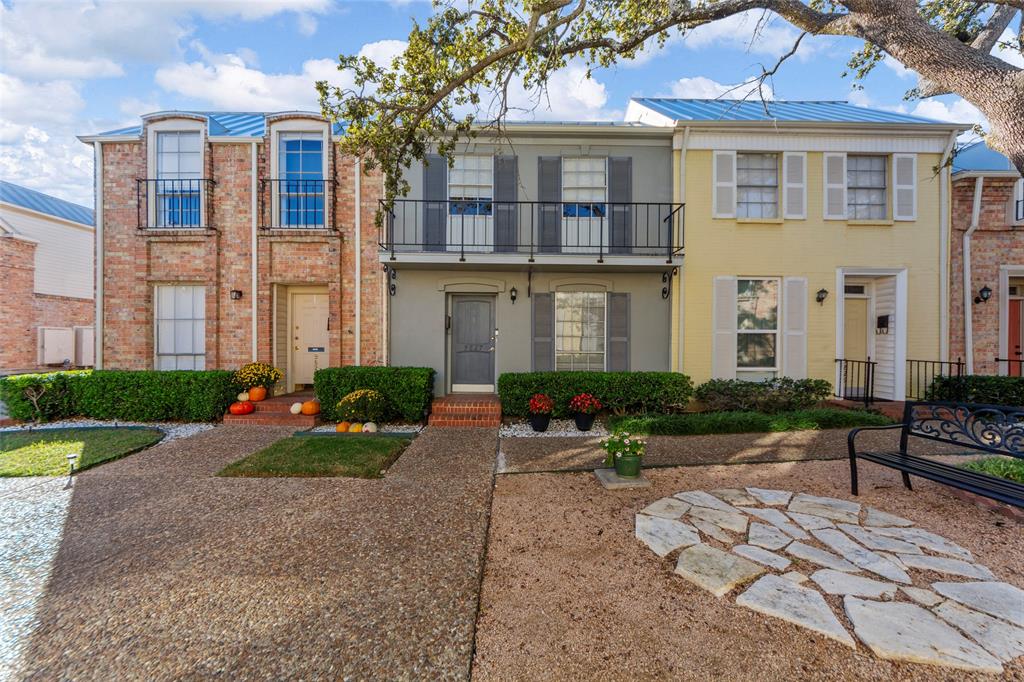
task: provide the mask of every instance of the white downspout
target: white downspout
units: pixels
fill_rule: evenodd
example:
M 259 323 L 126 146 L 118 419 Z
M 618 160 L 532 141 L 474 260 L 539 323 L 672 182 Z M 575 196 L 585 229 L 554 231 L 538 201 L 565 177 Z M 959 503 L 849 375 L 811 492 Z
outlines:
M 677 131 L 673 139 L 673 147 L 680 150 L 679 171 L 679 184 L 678 191 L 679 203 L 684 204 L 680 240 L 685 240 L 686 164 L 686 158 L 690 133 L 690 127 L 684 127 L 681 137 Z M 684 372 L 684 334 L 685 330 L 684 275 L 683 265 L 679 267 L 678 279 L 676 283 L 676 288 L 678 297 L 677 366 L 680 373 Z
M 975 178 L 975 186 L 970 225 L 963 237 L 962 255 L 963 267 L 964 344 L 966 359 L 966 369 L 968 374 L 973 374 L 974 370 L 973 345 L 973 309 L 971 265 L 971 236 L 978 229 L 983 187 L 983 176 Z
M 940 266 L 939 270 L 940 282 L 940 360 L 949 361 L 949 337 L 950 333 L 949 320 L 949 256 L 951 233 L 951 221 L 948 196 L 950 181 L 949 158 L 952 153 L 956 140 L 957 132 L 952 131 L 940 161 L 940 171 L 939 175 L 940 189 Z
M 257 153 L 257 144 L 254 140 L 251 144 L 251 272 L 251 355 L 253 363 L 258 361 L 258 294 L 257 290 L 258 274 L 258 231 L 257 227 L 258 221 L 258 205 L 257 174 L 258 170 Z
M 381 345 L 381 361 L 384 366 L 390 366 L 390 273 L 386 273 L 382 279 L 380 295 L 382 302 L 381 309 L 381 316 L 382 332 L 380 341 Z M 380 196 L 386 196 L 386 187 L 385 176 L 381 172 Z
M 355 234 L 355 299 L 354 362 L 356 366 L 361 365 L 361 322 L 362 306 L 361 257 L 362 253 L 361 232 L 361 159 L 357 157 L 354 164 L 355 218 L 354 226 Z
M 103 191 L 103 159 L 101 142 L 97 141 L 94 144 L 94 221 L 95 225 L 94 236 L 95 261 L 94 265 L 95 297 L 94 328 L 94 369 L 102 369 L 104 364 L 103 351 L 104 327 L 104 246 Z

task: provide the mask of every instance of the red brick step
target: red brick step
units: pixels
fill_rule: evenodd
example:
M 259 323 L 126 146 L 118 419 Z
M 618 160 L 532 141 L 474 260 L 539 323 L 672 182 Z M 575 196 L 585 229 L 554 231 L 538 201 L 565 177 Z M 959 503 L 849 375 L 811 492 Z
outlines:
M 443 428 L 485 427 L 493 428 L 501 425 L 501 406 L 496 394 L 454 394 L 434 400 L 428 421 L 430 425 Z

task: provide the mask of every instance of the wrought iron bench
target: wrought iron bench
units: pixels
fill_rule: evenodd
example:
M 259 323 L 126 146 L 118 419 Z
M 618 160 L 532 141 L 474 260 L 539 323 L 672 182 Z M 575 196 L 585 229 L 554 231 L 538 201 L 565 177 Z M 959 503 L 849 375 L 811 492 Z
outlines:
M 852 495 L 858 495 L 857 458 L 901 471 L 904 485 L 911 490 L 910 476 L 914 475 L 1012 505 L 1024 508 L 1024 484 L 960 468 L 908 453 L 908 441 L 912 437 L 956 445 L 974 450 L 1024 459 L 1024 409 L 1002 406 L 945 402 L 906 402 L 902 423 L 894 425 L 856 428 L 848 434 L 848 445 Z M 854 439 L 861 432 L 901 428 L 899 452 L 857 452 Z

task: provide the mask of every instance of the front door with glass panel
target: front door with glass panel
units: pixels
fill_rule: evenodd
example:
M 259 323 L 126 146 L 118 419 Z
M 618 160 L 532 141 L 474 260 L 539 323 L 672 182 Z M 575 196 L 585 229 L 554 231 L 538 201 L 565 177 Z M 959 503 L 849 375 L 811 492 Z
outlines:
M 496 330 L 495 325 L 495 297 L 484 295 L 452 295 L 451 300 L 451 339 L 450 343 L 451 363 L 451 391 L 456 392 L 494 392 Z
M 291 384 L 296 385 L 312 384 L 315 370 L 328 366 L 328 323 L 329 315 L 328 294 L 303 294 L 292 294 L 291 301 L 292 339 Z

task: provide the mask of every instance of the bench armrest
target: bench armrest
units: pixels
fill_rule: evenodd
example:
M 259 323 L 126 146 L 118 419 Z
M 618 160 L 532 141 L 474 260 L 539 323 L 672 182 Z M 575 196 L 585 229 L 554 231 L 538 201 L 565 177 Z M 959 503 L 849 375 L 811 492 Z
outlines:
M 875 431 L 884 430 L 903 429 L 905 425 L 904 423 L 897 423 L 895 424 L 880 426 L 870 426 L 858 427 L 851 430 L 848 435 L 848 449 L 850 457 L 854 457 L 856 453 L 855 446 L 855 438 L 860 432 L 867 431 Z

